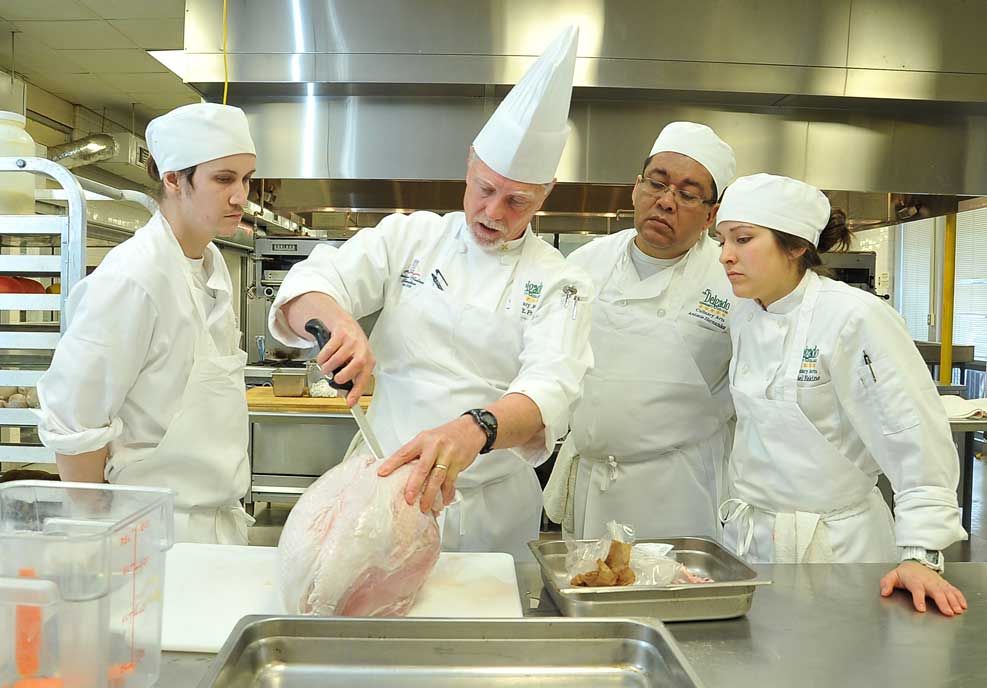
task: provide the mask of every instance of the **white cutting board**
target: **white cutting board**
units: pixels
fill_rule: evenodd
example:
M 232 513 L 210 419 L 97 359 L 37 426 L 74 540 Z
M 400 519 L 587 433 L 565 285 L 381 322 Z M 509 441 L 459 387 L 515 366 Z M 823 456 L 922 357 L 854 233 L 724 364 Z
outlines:
M 278 590 L 276 547 L 264 547 L 178 543 L 167 553 L 163 606 L 162 648 L 169 651 L 218 652 L 239 619 L 248 614 L 285 614 Z M 408 615 L 416 617 L 521 617 L 522 613 L 513 556 L 503 553 L 461 553 L 443 552 Z

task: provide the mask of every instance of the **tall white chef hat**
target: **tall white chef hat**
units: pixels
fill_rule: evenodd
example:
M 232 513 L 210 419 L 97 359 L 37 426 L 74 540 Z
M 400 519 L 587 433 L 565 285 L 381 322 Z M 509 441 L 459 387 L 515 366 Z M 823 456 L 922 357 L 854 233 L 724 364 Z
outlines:
M 649 157 L 662 152 L 672 152 L 688 156 L 702 165 L 710 174 L 716 186 L 716 194 L 721 195 L 736 173 L 736 162 L 733 149 L 708 126 L 696 123 L 682 121 L 670 123 L 663 128 L 654 143 Z
M 578 38 L 578 26 L 572 25 L 561 32 L 506 96 L 474 140 L 473 147 L 478 157 L 494 171 L 512 180 L 527 183 L 548 183 L 553 180 L 569 133 L 568 118 Z
M 146 137 L 150 153 L 160 174 L 182 170 L 198 164 L 235 154 L 256 153 L 244 112 L 238 107 L 211 103 L 198 103 L 180 107 L 152 120 L 147 126 Z
M 831 206 L 826 196 L 818 189 L 806 183 L 787 177 L 762 173 L 738 178 L 726 191 L 717 215 L 717 224 L 727 221 L 741 221 L 765 227 L 803 238 L 817 246 L 821 233 L 828 223 L 831 215 Z

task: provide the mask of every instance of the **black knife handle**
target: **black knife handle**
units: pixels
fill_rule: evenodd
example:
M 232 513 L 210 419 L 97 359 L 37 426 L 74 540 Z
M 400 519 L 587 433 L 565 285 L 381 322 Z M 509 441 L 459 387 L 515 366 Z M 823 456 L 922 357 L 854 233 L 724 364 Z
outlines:
M 329 330 L 323 322 L 316 318 L 312 318 L 305 325 L 305 330 L 314 337 L 320 351 L 329 341 L 331 334 Z M 341 368 L 334 371 L 328 383 L 335 389 L 348 392 L 353 389 L 353 382 L 339 383 L 335 382 L 335 373 L 338 373 Z

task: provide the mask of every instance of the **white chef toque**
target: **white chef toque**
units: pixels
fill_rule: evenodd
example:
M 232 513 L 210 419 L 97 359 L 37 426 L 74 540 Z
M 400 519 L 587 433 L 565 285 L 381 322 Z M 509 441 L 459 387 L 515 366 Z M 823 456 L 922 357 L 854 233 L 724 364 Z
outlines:
M 180 107 L 152 120 L 147 126 L 146 137 L 150 153 L 160 174 L 182 170 L 202 163 L 231 155 L 247 153 L 256 154 L 244 112 L 238 107 L 211 103 L 198 103 Z
M 820 236 L 830 219 L 831 206 L 826 196 L 818 189 L 808 184 L 791 178 L 762 173 L 738 178 L 726 191 L 717 215 L 717 224 L 727 221 L 738 221 L 761 226 L 806 239 L 817 247 Z
M 736 161 L 733 149 L 708 126 L 696 123 L 682 121 L 670 123 L 663 128 L 654 143 L 649 157 L 662 152 L 672 152 L 688 156 L 706 168 L 715 183 L 717 196 L 722 196 L 723 192 L 736 173 Z
M 578 27 L 571 25 L 558 36 L 506 96 L 474 140 L 473 147 L 478 157 L 494 171 L 509 179 L 525 183 L 548 183 L 553 181 L 569 132 L 568 118 L 578 38 Z

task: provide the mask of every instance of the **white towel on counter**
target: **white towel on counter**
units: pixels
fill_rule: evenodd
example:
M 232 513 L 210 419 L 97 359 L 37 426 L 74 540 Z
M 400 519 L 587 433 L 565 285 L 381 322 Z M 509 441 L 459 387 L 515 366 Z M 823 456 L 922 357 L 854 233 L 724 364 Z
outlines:
M 949 420 L 981 419 L 987 417 L 987 398 L 976 399 L 968 400 L 956 395 L 944 395 L 940 397 L 945 408 Z

